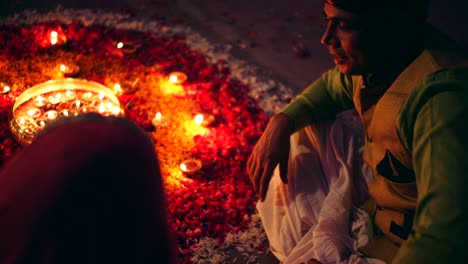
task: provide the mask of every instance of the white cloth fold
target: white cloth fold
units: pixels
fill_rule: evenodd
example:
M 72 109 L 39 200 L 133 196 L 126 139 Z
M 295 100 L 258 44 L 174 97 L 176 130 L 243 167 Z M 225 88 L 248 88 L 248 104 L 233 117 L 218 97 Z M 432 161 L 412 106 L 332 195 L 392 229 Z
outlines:
M 354 111 L 348 111 L 339 115 L 335 121 L 329 123 L 317 124 L 305 128 L 291 136 L 291 146 L 288 173 L 288 184 L 283 184 L 279 176 L 279 168 L 275 170 L 265 201 L 258 203 L 257 207 L 267 234 L 272 252 L 283 264 L 307 263 L 309 259 L 316 259 L 324 263 L 385 263 L 379 260 L 367 258 L 358 252 L 357 248 L 366 244 L 368 240 L 367 224 L 369 220 L 368 215 L 357 206 L 368 197 L 367 188 L 367 182 L 370 178 L 372 171 L 362 162 L 363 142 L 363 134 L 360 120 Z

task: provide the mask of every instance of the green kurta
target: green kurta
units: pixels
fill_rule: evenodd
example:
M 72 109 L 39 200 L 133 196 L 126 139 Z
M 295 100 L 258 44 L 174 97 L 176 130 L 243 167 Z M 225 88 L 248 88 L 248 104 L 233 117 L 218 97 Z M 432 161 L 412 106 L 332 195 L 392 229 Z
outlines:
M 468 126 L 464 123 L 468 122 L 468 67 L 464 66 L 451 67 L 451 60 L 444 57 L 440 64 L 442 69 L 426 77 L 412 88 L 408 98 L 397 118 L 395 125 L 402 144 L 411 153 L 418 194 L 416 211 L 412 231 L 409 237 L 401 246 L 393 263 L 458 263 L 466 260 L 467 253 L 463 246 L 468 243 L 468 210 L 464 197 L 467 189 L 468 169 Z M 292 102 L 281 111 L 293 119 L 296 131 L 316 121 L 332 118 L 339 112 L 353 108 L 353 82 L 358 78 L 344 75 L 336 68 L 329 71 L 308 87 Z M 435 49 L 425 50 L 436 57 L 438 52 L 450 46 L 437 35 L 437 44 Z M 418 67 L 422 69 L 427 66 L 422 63 Z

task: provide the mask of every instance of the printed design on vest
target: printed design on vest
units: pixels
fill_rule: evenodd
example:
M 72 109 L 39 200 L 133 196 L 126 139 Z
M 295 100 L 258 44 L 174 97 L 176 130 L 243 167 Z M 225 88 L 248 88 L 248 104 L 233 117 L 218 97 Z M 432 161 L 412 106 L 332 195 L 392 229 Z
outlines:
M 408 237 L 412 229 L 414 216 L 414 210 L 405 210 L 404 213 L 404 222 L 402 226 L 399 225 L 393 221 L 391 221 L 390 225 L 390 229 L 389 231 L 393 234 L 399 237 L 405 241 Z
M 402 164 L 400 161 L 387 150 L 386 154 L 382 160 L 377 165 L 376 169 L 378 173 L 388 179 L 389 181 L 399 183 L 411 183 L 415 182 L 415 173 Z

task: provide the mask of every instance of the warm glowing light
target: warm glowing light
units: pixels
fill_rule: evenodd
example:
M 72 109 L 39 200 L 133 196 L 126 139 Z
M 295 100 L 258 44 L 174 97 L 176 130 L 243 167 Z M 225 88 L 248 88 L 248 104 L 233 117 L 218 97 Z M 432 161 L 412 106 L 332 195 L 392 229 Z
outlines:
M 34 105 L 38 107 L 41 107 L 45 105 L 46 104 L 46 100 L 43 96 L 39 95 L 34 99 Z
M 75 102 L 75 106 L 78 108 L 80 108 L 82 106 L 82 102 L 80 100 L 76 100 Z
M 37 108 L 34 108 L 27 110 L 27 115 L 34 118 L 39 117 L 41 114 L 41 110 Z
M 202 168 L 202 163 L 200 160 L 196 159 L 187 159 L 189 160 L 184 160 L 179 166 L 181 171 L 188 174 L 194 173 L 198 171 Z
M 70 112 L 66 109 L 63 110 L 59 113 L 61 116 L 65 116 L 66 117 L 70 115 Z
M 67 90 L 65 93 L 65 98 L 67 101 L 71 101 L 76 99 L 76 94 L 75 92 L 71 90 Z
M 2 90 L 2 94 L 3 94 L 7 93 L 11 91 L 11 88 L 9 86 L 5 85 L 6 86 L 3 86 Z
M 47 123 L 43 120 L 39 120 L 37 123 L 38 126 L 40 127 L 44 127 L 46 124 Z
M 124 42 L 117 42 L 116 46 L 122 53 L 127 54 L 131 54 L 135 52 L 141 45 L 134 43 L 131 41 L 128 41 Z
M 66 64 L 61 64 L 60 67 L 59 66 L 61 72 L 66 76 L 73 76 L 79 73 L 80 69 L 80 68 L 78 65 L 72 63 L 65 65 Z
M 93 97 L 93 93 L 91 92 L 87 92 L 83 94 L 81 98 L 82 99 L 85 101 L 91 101 Z
M 51 104 L 55 104 L 53 105 L 60 103 L 62 98 L 62 94 L 61 93 L 57 93 L 57 94 L 54 95 L 56 96 L 50 95 L 48 98 L 48 102 Z
M 85 80 L 67 78 L 48 81 L 31 88 L 17 98 L 14 106 L 12 112 L 15 122 L 10 122 L 10 127 L 16 138 L 22 144 L 27 144 L 31 143 L 35 136 L 47 126 L 51 121 L 61 118 L 80 115 L 82 113 L 94 112 L 102 114 L 104 116 L 117 116 L 123 113 L 119 102 L 110 89 L 100 84 Z M 31 129 L 31 134 L 26 135 L 25 128 Z M 102 99 L 97 99 L 99 94 Z
M 164 127 L 168 125 L 168 123 L 166 119 L 164 118 L 160 112 L 157 112 L 152 120 L 152 124 L 156 127 Z
M 57 118 L 58 114 L 58 112 L 54 110 L 50 110 L 46 112 L 45 115 L 48 119 L 52 120 L 56 118 Z
M 187 75 L 182 72 L 172 72 L 172 74 L 171 72 L 168 79 L 169 81 L 170 82 L 174 84 L 181 84 L 187 80 Z
M 99 108 L 99 113 L 101 113 L 105 112 L 106 108 L 105 103 L 101 102 Z
M 114 115 L 118 115 L 120 112 L 120 107 L 115 105 L 111 108 L 113 109 L 111 111 Z
M 203 122 L 204 118 L 202 114 L 197 114 L 194 119 L 194 120 L 196 124 L 197 125 L 201 125 Z
M 114 89 L 114 93 L 118 95 L 121 95 L 123 93 L 121 85 L 118 83 L 116 83 L 113 88 Z
M 181 95 L 185 94 L 185 91 L 183 86 L 176 84 L 175 84 L 171 82 L 167 79 L 161 79 L 158 83 L 159 86 L 164 94 L 168 94 Z
M 155 119 L 160 120 L 161 120 L 162 116 L 163 115 L 159 112 L 158 111 L 155 115 Z
M 169 81 L 172 83 L 177 83 L 178 81 L 178 77 L 176 75 L 172 75 L 169 77 Z
M 53 45 L 57 44 L 58 40 L 58 32 L 54 31 L 53 30 L 50 34 L 50 43 Z

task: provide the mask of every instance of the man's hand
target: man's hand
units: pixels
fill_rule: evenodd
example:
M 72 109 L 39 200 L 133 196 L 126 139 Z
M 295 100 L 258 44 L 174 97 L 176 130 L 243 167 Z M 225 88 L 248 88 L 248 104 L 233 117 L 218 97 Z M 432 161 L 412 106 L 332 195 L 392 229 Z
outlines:
M 247 163 L 247 169 L 255 192 L 259 195 L 260 201 L 264 201 L 266 196 L 269 184 L 275 168 L 279 162 L 280 168 L 280 175 L 283 182 L 287 184 L 287 174 L 288 160 L 290 148 L 290 136 L 293 129 L 293 126 L 291 121 L 287 115 L 281 113 L 272 117 L 265 130 L 256 145 L 255 145 Z

